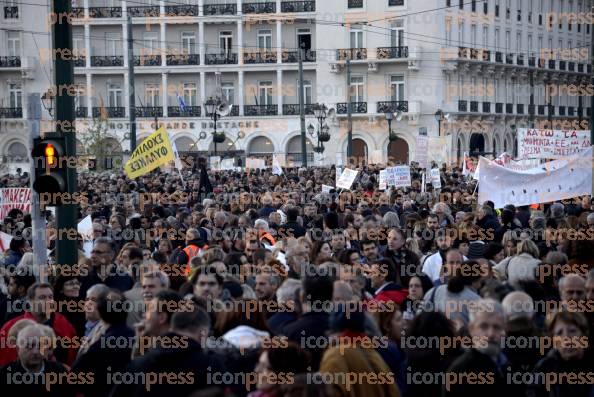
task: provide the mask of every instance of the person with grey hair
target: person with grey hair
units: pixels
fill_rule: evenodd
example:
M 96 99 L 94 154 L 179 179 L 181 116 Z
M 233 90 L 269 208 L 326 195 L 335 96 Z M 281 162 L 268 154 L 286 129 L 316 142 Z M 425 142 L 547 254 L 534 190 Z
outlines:
M 385 213 L 382 220 L 383 226 L 389 229 L 394 228 L 399 228 L 400 226 L 400 221 L 399 217 L 397 213 L 392 211 L 390 211 Z
M 526 239 L 519 242 L 515 256 L 508 257 L 503 260 L 493 268 L 501 279 L 506 280 L 516 289 L 520 289 L 520 283 L 524 281 L 537 281 L 537 271 L 541 262 L 539 258 L 539 250 L 535 243 L 531 240 Z
M 280 285 L 281 281 L 280 277 L 276 274 L 272 272 L 261 272 L 256 275 L 255 282 L 255 286 L 254 290 L 257 297 L 260 301 L 275 301 L 275 294 Z
M 504 374 L 507 361 L 501 351 L 502 341 L 505 335 L 505 313 L 501 304 L 497 301 L 490 299 L 481 299 L 475 303 L 469 313 L 470 320 L 468 330 L 472 341 L 472 347 L 454 361 L 446 373 L 457 375 L 457 379 L 464 379 L 460 377 L 474 375 L 478 380 L 485 376 L 490 375 L 492 379 L 475 382 L 459 381 L 444 386 L 442 395 L 447 397 L 474 396 L 501 396 L 506 394 L 507 384 Z
M 588 214 L 586 219 L 587 223 L 589 229 L 594 229 L 594 212 Z
M 280 332 L 285 325 L 291 323 L 297 319 L 296 303 L 298 299 L 298 293 L 301 287 L 301 282 L 298 280 L 289 278 L 284 281 L 276 291 L 277 305 L 278 309 L 276 313 L 269 317 L 267 322 L 270 329 L 276 334 L 280 334 Z
M 588 273 L 585 286 L 586 290 L 586 299 L 590 301 L 594 301 L 594 269 L 591 269 Z
M 561 304 L 564 305 L 571 304 L 575 305 L 575 303 L 582 301 L 586 298 L 586 280 L 579 275 L 574 273 L 570 273 L 560 279 L 558 283 L 559 293 Z
M 128 291 L 133 287 L 134 283 L 132 276 L 122 269 L 118 268 L 114 261 L 116 255 L 115 248 L 115 241 L 109 238 L 102 237 L 95 240 L 91 254 L 91 266 L 87 276 L 81 278 L 81 284 L 80 293 L 85 294 L 88 289 L 93 285 L 101 283 L 111 288 L 117 289 L 121 291 Z
M 552 204 L 549 210 L 549 218 L 558 221 L 564 220 L 565 216 L 565 207 L 562 203 L 558 202 Z

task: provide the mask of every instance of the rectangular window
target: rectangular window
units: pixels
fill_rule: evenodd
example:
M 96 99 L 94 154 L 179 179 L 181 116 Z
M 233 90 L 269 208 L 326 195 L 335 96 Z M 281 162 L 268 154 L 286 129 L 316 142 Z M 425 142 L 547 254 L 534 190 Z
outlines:
M 495 17 L 497 17 L 498 18 L 500 14 L 500 0 L 495 0 Z
M 219 53 L 222 55 L 228 55 L 232 53 L 233 32 L 229 31 L 223 31 L 219 33 Z
M 488 33 L 489 29 L 488 26 L 484 26 L 483 29 L 483 39 L 482 43 L 483 47 L 483 50 L 488 50 L 489 45 L 488 42 Z
M 539 1 L 538 18 L 538 24 L 542 26 L 543 24 L 543 20 L 544 4 L 544 0 L 537 0 Z
M 459 26 L 458 37 L 459 46 L 462 47 L 464 47 L 464 31 L 465 29 L 463 21 Z
M 401 47 L 405 46 L 404 39 L 404 24 L 403 20 L 397 20 L 391 28 L 390 32 L 391 44 L 392 47 Z
M 511 49 L 511 33 L 510 31 L 506 31 L 505 38 L 505 47 L 507 52 L 509 52 Z
M 350 44 L 351 48 L 364 48 L 363 43 L 363 32 L 361 28 L 359 27 L 352 27 L 350 31 Z
M 160 106 L 160 90 L 158 85 L 154 84 L 148 84 L 145 89 L 145 102 L 147 107 L 156 107 Z
M 405 95 L 404 88 L 405 90 L 404 76 L 400 76 L 391 76 L 390 80 L 390 84 L 391 100 L 394 101 L 404 101 Z
M 259 105 L 272 105 L 273 91 L 273 85 L 272 81 L 265 81 L 259 83 Z
M 304 103 L 307 104 L 312 104 L 313 98 L 313 88 L 311 80 L 304 80 Z M 295 86 L 300 87 L 300 83 L 298 79 Z
M 511 0 L 506 0 L 506 19 L 509 20 L 511 19 Z
M 522 43 L 522 34 L 521 32 L 517 32 L 516 39 L 516 51 L 519 55 L 523 50 Z
M 194 32 L 182 32 L 181 41 L 182 39 L 182 49 L 181 49 L 184 54 L 195 54 L 197 53 L 196 48 L 196 37 Z
M 221 87 L 223 95 L 228 104 L 235 104 L 235 99 L 234 86 L 233 82 L 222 82 Z
M 108 87 L 108 107 L 122 107 L 122 89 L 120 85 L 118 84 L 110 84 Z
M 464 0 L 459 0 L 459 9 L 463 10 L 464 8 Z
M 471 3 L 471 12 L 476 12 L 476 0 L 472 0 Z
M 7 38 L 8 56 L 16 57 L 21 56 L 20 32 L 9 32 L 11 31 L 7 32 Z
M 488 4 L 488 0 L 483 0 L 483 12 L 484 14 L 488 14 L 488 8 L 489 10 Z
M 159 40 L 158 33 L 156 32 L 145 32 L 143 36 L 144 48 L 144 53 L 153 55 L 154 54 L 158 54 L 159 52 Z
M 361 76 L 351 76 L 350 87 L 350 94 L 351 102 L 355 103 L 356 102 L 365 102 L 364 97 L 364 78 Z
M 533 17 L 532 19 L 533 13 L 533 0 L 529 0 L 528 17 L 528 22 L 531 23 L 532 23 Z
M 572 27 L 573 17 L 571 17 L 573 12 L 573 2 L 571 1 L 569 1 L 568 10 L 570 17 L 568 17 L 568 30 L 571 31 L 572 31 Z
M 77 50 L 77 54 L 81 54 L 85 47 L 84 42 L 84 37 L 82 36 L 76 35 L 74 36 L 73 37 L 73 49 L 75 49 Z
M 477 26 L 473 24 L 472 26 L 471 24 L 471 38 L 472 48 L 476 48 L 477 46 Z
M 75 108 L 82 108 L 86 107 L 86 96 L 85 94 L 86 88 L 85 86 L 81 84 L 77 84 L 75 90 L 75 99 L 74 97 L 75 104 Z
M 121 54 L 122 49 L 121 38 L 119 33 L 108 32 L 110 33 L 106 33 L 106 51 L 105 56 L 117 56 Z
M 527 39 L 527 47 L 529 52 L 529 56 L 532 57 L 534 56 L 534 50 L 532 45 L 533 43 L 533 39 L 531 34 L 528 34 Z
M 272 47 L 272 31 L 269 29 L 263 29 L 258 31 L 258 48 L 261 50 L 271 51 Z
M 496 28 L 495 30 L 494 39 L 495 49 L 496 51 L 500 51 L 500 32 L 499 28 Z
M 11 108 L 21 108 L 22 106 L 22 87 L 20 83 L 13 83 L 9 84 L 9 103 Z
M 186 106 L 197 106 L 198 101 L 197 100 L 197 90 L 196 83 L 184 83 L 183 86 L 183 96 L 184 102 Z

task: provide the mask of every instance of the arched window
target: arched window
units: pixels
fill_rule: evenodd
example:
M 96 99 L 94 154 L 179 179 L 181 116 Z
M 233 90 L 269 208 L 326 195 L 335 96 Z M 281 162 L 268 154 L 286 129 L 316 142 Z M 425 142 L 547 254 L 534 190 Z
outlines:
M 196 145 L 192 139 L 188 137 L 180 137 L 175 140 L 175 144 L 178 152 L 190 152 L 196 150 Z
M 287 157 L 287 163 L 300 164 L 302 163 L 301 137 L 299 135 L 290 139 L 287 145 L 287 151 L 286 149 Z M 313 153 L 313 147 L 309 139 L 306 138 L 306 146 L 307 156 L 308 162 L 313 162 L 314 158 Z
M 4 153 L 4 154 L 9 162 L 25 162 L 29 161 L 29 152 L 24 144 L 20 142 L 16 141 L 8 145 Z
M 264 136 L 260 136 L 253 139 L 250 143 L 248 149 L 248 155 L 251 157 L 267 157 L 273 154 L 275 149 L 273 144 L 271 140 Z

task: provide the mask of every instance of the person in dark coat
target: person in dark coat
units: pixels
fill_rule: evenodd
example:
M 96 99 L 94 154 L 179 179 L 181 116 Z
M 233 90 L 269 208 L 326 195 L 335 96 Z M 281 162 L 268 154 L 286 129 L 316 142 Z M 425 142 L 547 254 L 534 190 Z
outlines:
M 298 238 L 304 236 L 307 232 L 305 228 L 298 223 L 297 220 L 299 213 L 298 209 L 296 207 L 292 207 L 287 210 L 287 221 L 283 224 L 278 227 L 279 236 L 286 237 L 286 236 Z
M 28 288 L 36 282 L 36 276 L 24 268 L 19 268 L 9 277 L 8 290 L 8 295 L 0 307 L 0 325 L 2 325 L 14 318 L 24 314 L 26 307 L 26 296 Z
M 281 331 L 283 335 L 287 336 L 289 340 L 298 344 L 306 350 L 310 352 L 312 359 L 312 371 L 318 371 L 322 355 L 324 351 L 322 340 L 327 340 L 327 332 L 329 329 L 329 313 L 324 310 L 328 302 L 332 301 L 333 291 L 333 279 L 327 275 L 315 275 L 316 270 L 311 266 L 302 282 L 301 296 L 302 310 L 304 314 L 295 322 L 287 324 Z
M 87 397 L 104 397 L 108 394 L 114 382 L 114 374 L 123 370 L 130 361 L 135 339 L 135 332 L 126 325 L 127 314 L 124 295 L 116 290 L 112 290 L 104 296 L 100 296 L 97 301 L 97 309 L 101 319 L 107 326 L 105 333 L 99 340 L 90 346 L 87 352 L 79 356 L 73 365 L 72 372 L 78 374 L 92 372 L 96 375 L 94 384 L 82 384 L 77 386 L 77 391 L 82 393 Z
M 167 345 L 163 345 L 149 350 L 146 354 L 135 359 L 127 367 L 125 373 L 134 374 L 135 379 L 141 374 L 145 382 L 121 383 L 115 386 L 109 396 L 114 397 L 169 396 L 184 397 L 210 386 L 212 374 L 224 373 L 225 369 L 220 361 L 213 355 L 206 354 L 202 348 L 208 335 L 210 327 L 210 318 L 207 312 L 198 306 L 194 306 L 193 310 L 175 312 L 171 318 L 171 327 L 169 332 L 161 336 L 161 339 L 172 341 Z M 168 381 L 164 382 L 157 379 L 152 379 L 146 374 L 174 374 L 176 382 Z
M 489 238 L 487 239 L 491 239 L 491 235 L 494 240 L 498 236 L 499 230 L 501 226 L 495 215 L 493 208 L 486 204 L 479 208 L 476 224 Z
M 81 278 L 81 285 L 80 292 L 81 296 L 85 296 L 88 289 L 95 284 L 104 284 L 109 287 L 124 292 L 132 288 L 134 284 L 132 277 L 122 269 L 118 268 L 114 262 L 115 254 L 115 245 L 114 241 L 108 238 L 103 237 L 96 239 L 91 254 L 91 266 L 87 275 Z
M 421 274 L 419 267 L 420 260 L 416 254 L 406 248 L 406 236 L 402 229 L 394 228 L 389 230 L 387 237 L 387 248 L 381 255 L 382 257 L 391 259 L 394 263 L 396 272 L 395 273 L 396 277 L 394 281 L 399 284 L 406 287 L 408 284 L 412 275 Z

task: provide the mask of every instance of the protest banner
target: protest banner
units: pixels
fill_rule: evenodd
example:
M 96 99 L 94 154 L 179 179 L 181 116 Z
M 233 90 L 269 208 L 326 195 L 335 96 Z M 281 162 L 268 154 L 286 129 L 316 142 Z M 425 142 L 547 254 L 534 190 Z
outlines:
M 518 148 L 518 157 L 521 159 L 559 159 L 557 158 L 572 156 L 590 147 L 590 131 L 564 130 L 547 130 L 522 128 L 518 130 L 517 140 Z
M 220 165 L 220 169 L 223 170 L 234 170 L 235 168 L 234 163 L 234 159 L 232 158 L 228 159 L 225 159 L 221 160 Z
M 440 171 L 438 168 L 430 169 L 431 183 L 435 189 L 440 189 L 441 187 L 441 182 Z
M 0 220 L 4 219 L 12 209 L 19 209 L 24 212 L 31 212 L 31 193 L 30 188 L 2 188 L 0 191 Z
M 402 187 L 406 187 L 411 186 L 411 182 L 410 167 L 408 166 L 397 166 L 395 167 L 390 167 L 386 169 L 387 173 L 387 186 Z
M 428 149 L 429 137 L 425 136 L 419 134 L 417 137 L 415 157 L 415 161 L 418 162 L 420 168 L 427 168 L 428 164 Z
M 482 203 L 489 200 L 495 203 L 495 208 L 502 208 L 507 204 L 519 206 L 550 202 L 591 194 L 592 188 L 592 174 L 591 163 L 592 149 L 590 148 L 568 158 L 552 162 L 546 166 L 524 172 L 516 171 L 503 167 L 483 157 L 480 158 L 479 195 L 478 201 Z
M 335 189 L 331 186 L 323 184 L 322 187 L 322 193 L 330 193 L 332 189 Z
M 129 179 L 134 179 L 147 173 L 171 161 L 175 161 L 174 153 L 171 144 L 168 133 L 162 127 L 147 137 L 134 151 L 130 159 L 125 165 L 124 170 Z
M 385 170 L 380 170 L 379 175 L 379 190 L 386 190 L 387 188 L 387 170 L 383 169 Z
M 221 169 L 221 157 L 219 156 L 210 156 L 209 159 L 209 163 L 211 170 L 216 171 L 220 171 Z
M 278 155 L 274 154 L 273 156 L 272 167 L 272 173 L 275 175 L 281 175 L 283 174 L 283 170 L 281 166 L 280 160 Z
M 338 179 L 336 183 L 336 187 L 342 189 L 349 190 L 351 187 L 358 174 L 358 171 L 349 169 L 350 168 L 345 168 L 344 170 Z
M 246 159 L 246 168 L 249 169 L 264 169 L 266 168 L 266 164 L 264 159 L 258 158 L 249 157 L 247 158 Z

